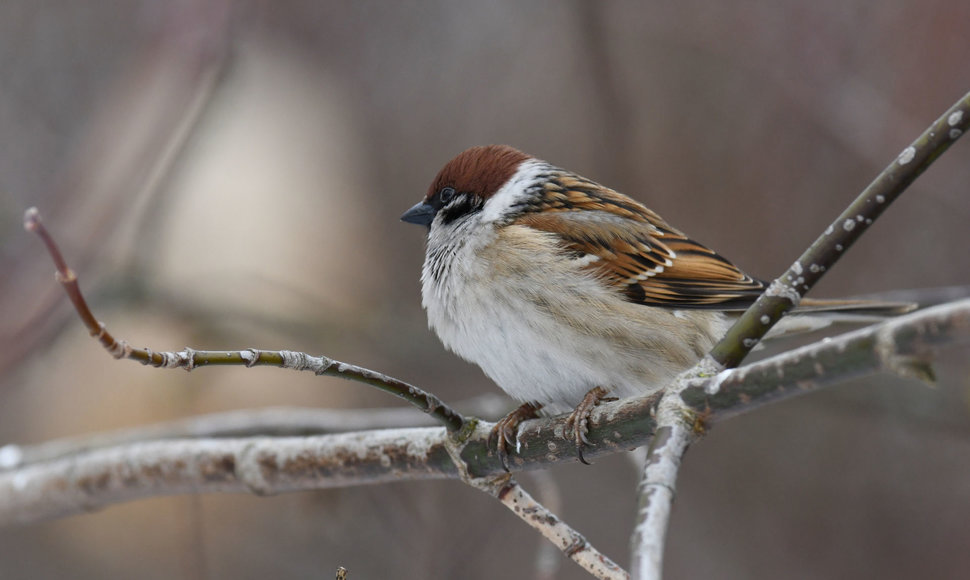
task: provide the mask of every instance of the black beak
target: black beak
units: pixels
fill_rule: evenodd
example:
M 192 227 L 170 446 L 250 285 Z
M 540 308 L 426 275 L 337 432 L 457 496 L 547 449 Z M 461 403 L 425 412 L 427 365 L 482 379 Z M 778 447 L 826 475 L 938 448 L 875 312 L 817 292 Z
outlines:
M 431 227 L 430 226 L 437 212 L 433 206 L 424 202 L 420 202 L 412 207 L 403 214 L 400 219 L 405 222 Z

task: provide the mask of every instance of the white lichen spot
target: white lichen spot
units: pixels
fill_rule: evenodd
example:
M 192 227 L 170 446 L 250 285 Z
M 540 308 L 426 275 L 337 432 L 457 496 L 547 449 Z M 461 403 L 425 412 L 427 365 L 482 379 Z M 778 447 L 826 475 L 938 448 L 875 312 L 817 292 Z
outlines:
M 254 360 L 255 356 L 253 352 L 249 350 L 240 351 L 240 358 L 248 363 L 252 362 Z
M 742 340 L 742 344 L 747 348 L 752 348 L 757 345 L 758 341 L 757 339 L 751 338 L 746 338 Z
M 842 244 L 836 244 L 835 249 L 840 252 L 844 250 L 844 248 Z
M 843 229 L 848 232 L 853 230 L 855 226 L 855 221 L 850 218 L 851 219 L 846 219 L 844 223 L 843 224 Z
M 897 163 L 900 165 L 906 165 L 914 159 L 916 151 L 913 146 L 909 146 L 901 152 L 897 159 Z
M 801 295 L 792 287 L 778 280 L 774 280 L 771 284 L 765 294 L 766 296 L 779 297 L 787 299 L 797 305 L 801 299 Z
M 865 218 L 862 214 L 856 216 L 856 221 L 861 223 L 862 222 L 866 219 Z
M 705 393 L 709 395 L 713 395 L 718 393 L 724 380 L 728 378 L 733 373 L 733 369 L 727 369 L 720 372 L 705 386 Z
M 770 322 L 770 318 L 767 314 L 760 316 L 760 322 L 765 325 L 769 324 Z
M 866 226 L 867 225 L 871 225 L 872 221 L 872 219 L 871 218 L 867 218 L 865 221 Z
M 813 273 L 818 273 L 821 269 L 819 265 L 814 263 L 809 266 L 809 271 Z
M 950 126 L 954 127 L 962 121 L 963 115 L 963 111 L 956 111 L 949 115 L 947 121 Z
M 955 140 L 961 136 L 963 131 L 961 129 L 957 128 L 953 128 L 949 130 L 948 135 L 951 140 Z
M 23 458 L 23 450 L 19 445 L 13 444 L 7 444 L 0 448 L 0 469 L 10 469 L 19 466 Z
M 826 235 L 830 235 L 833 233 L 834 229 L 832 225 L 830 224 L 827 228 L 824 233 Z
M 386 469 L 391 467 L 391 458 L 386 454 L 381 454 L 379 461 L 381 467 Z
M 799 261 L 795 261 L 797 262 L 793 263 L 791 268 L 795 273 L 799 275 L 803 273 L 803 268 Z
M 877 194 L 875 197 L 876 202 L 880 204 L 885 203 L 885 198 L 882 194 Z
M 556 452 L 558 448 L 556 443 L 555 442 L 550 440 L 547 444 L 547 449 L 551 452 Z

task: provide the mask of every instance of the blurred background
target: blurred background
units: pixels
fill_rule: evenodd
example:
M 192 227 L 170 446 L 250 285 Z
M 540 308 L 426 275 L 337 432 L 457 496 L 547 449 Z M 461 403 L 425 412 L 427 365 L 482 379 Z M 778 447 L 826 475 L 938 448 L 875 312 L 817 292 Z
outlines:
M 962 0 L 768 2 L 481 2 L 55 1 L 4 0 L 0 12 L 0 443 L 27 444 L 219 411 L 282 405 L 336 408 L 394 407 L 399 402 L 364 386 L 270 369 L 212 369 L 185 374 L 114 361 L 90 339 L 58 287 L 40 242 L 21 229 L 23 209 L 38 205 L 77 273 L 96 313 L 118 335 L 151 348 L 287 348 L 329 355 L 411 381 L 453 402 L 496 389 L 478 370 L 445 351 L 427 328 L 418 290 L 425 232 L 398 220 L 448 159 L 472 144 L 506 143 L 630 194 L 757 276 L 772 277 L 785 269 L 879 170 L 970 87 L 970 4 Z M 970 564 L 970 378 L 965 353 L 951 350 L 940 356 L 936 390 L 891 377 L 850 383 L 719 424 L 685 459 L 665 563 L 669 578 L 962 578 Z M 455 481 L 407 483 L 262 498 L 240 495 L 162 498 L 114 506 L 98 513 L 0 531 L 0 578 L 328 578 L 340 564 L 355 578 L 534 578 L 539 536 L 490 498 Z M 817 297 L 970 284 L 970 145 L 961 141 L 923 176 L 818 287 Z M 554 467 L 543 486 L 525 475 L 522 483 L 561 500 L 560 514 L 612 558 L 627 564 L 638 474 L 629 458 L 614 456 L 590 466 Z M 585 579 L 585 572 L 566 561 L 553 576 Z

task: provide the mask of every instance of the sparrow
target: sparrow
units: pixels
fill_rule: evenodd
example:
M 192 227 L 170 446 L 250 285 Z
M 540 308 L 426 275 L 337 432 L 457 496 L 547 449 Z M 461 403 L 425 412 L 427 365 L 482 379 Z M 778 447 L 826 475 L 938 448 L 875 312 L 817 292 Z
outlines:
M 642 204 L 621 193 L 505 145 L 487 145 L 464 150 L 440 170 L 421 201 L 402 214 L 403 221 L 428 227 L 426 254 L 421 276 L 422 300 L 430 326 L 447 349 L 478 365 L 500 388 L 523 405 L 498 422 L 493 433 L 504 465 L 519 422 L 542 410 L 550 414 L 573 410 L 567 422 L 581 459 L 591 409 L 608 396 L 623 397 L 655 393 L 705 355 L 726 332 L 736 316 L 754 302 L 768 285 L 686 235 Z M 852 301 L 804 300 L 803 305 L 813 313 L 834 310 L 895 310 L 899 304 Z

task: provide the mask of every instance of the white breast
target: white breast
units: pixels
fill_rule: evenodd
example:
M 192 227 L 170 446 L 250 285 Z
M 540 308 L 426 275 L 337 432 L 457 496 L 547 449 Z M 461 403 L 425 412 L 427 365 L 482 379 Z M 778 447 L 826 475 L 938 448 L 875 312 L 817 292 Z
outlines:
M 703 355 L 727 328 L 722 314 L 709 311 L 673 311 L 629 303 L 581 268 L 582 260 L 565 260 L 554 236 L 521 225 L 496 228 L 476 216 L 452 228 L 432 227 L 422 278 L 422 294 L 430 325 L 448 349 L 476 364 L 512 398 L 543 403 L 554 413 L 575 407 L 589 389 L 600 385 L 619 397 L 647 393 L 660 387 Z

